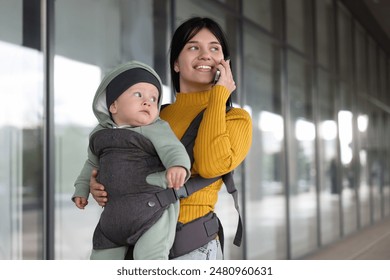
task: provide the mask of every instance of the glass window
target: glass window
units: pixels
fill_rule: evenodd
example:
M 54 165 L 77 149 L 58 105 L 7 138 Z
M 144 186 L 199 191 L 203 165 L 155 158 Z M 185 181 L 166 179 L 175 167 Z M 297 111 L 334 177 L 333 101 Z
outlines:
M 28 35 L 22 32 L 24 28 L 36 36 L 34 32 L 40 28 L 39 21 L 34 23 L 32 19 L 40 18 L 39 13 L 31 13 L 29 18 L 23 16 L 23 5 L 22 1 L 7 0 L 2 2 L 0 12 L 0 93 L 3 105 L 0 115 L 0 145 L 3 150 L 0 160 L 0 195 L 2 199 L 0 205 L 0 210 L 3 215 L 0 230 L 0 259 L 43 259 L 42 223 L 43 219 L 43 207 L 42 203 L 43 193 L 43 106 L 44 102 L 43 89 L 43 56 L 39 49 L 25 46 L 25 43 Z
M 371 214 L 370 203 L 371 194 L 370 191 L 370 173 L 368 163 L 368 155 L 370 152 L 368 140 L 368 133 L 370 122 L 369 105 L 366 98 L 360 97 L 357 115 L 357 136 L 359 140 L 358 145 L 358 153 L 360 166 L 359 167 L 359 187 L 358 191 L 359 203 L 359 208 L 360 226 L 363 227 L 369 225 L 371 221 L 370 212 Z
M 378 98 L 379 94 L 378 93 L 378 68 L 377 49 L 377 45 L 375 41 L 370 37 L 369 36 L 368 53 L 368 59 L 369 63 L 368 67 L 369 71 L 368 73 L 369 79 L 369 95 L 375 98 Z
M 280 87 L 278 81 L 280 70 L 279 63 L 280 49 L 272 44 L 271 40 L 264 36 L 260 32 L 246 25 L 244 30 L 244 64 L 243 89 L 248 107 L 252 115 L 253 127 L 253 141 L 251 150 L 246 160 L 247 173 L 246 208 L 247 259 L 285 259 L 287 253 L 285 215 L 285 192 L 282 180 L 284 171 L 283 159 L 284 155 L 283 143 L 284 135 L 284 123 L 281 111 Z
M 289 44 L 298 50 L 303 53 L 309 53 L 311 45 L 310 43 L 310 28 L 312 25 L 309 20 L 310 16 L 310 10 L 308 6 L 308 2 L 304 0 L 296 0 L 294 1 L 285 1 L 286 5 L 287 17 L 286 21 L 287 35 L 287 40 Z
M 350 13 L 340 5 L 339 7 L 338 20 L 339 25 L 338 26 L 338 41 L 339 43 L 338 48 L 339 70 L 340 78 L 348 83 L 352 82 L 351 81 L 352 67 L 352 42 L 351 23 L 352 25 Z
M 382 207 L 383 175 L 383 167 L 382 135 L 383 126 L 382 121 L 382 115 L 383 113 L 381 109 L 373 105 L 373 110 L 371 118 L 372 122 L 370 122 L 370 137 L 371 144 L 370 142 L 369 162 L 370 178 L 369 180 L 371 188 L 372 201 L 372 222 L 378 222 L 382 217 Z
M 317 42 L 317 49 L 318 63 L 322 65 L 323 67 L 328 68 L 330 67 L 331 58 L 332 44 L 335 41 L 332 39 L 334 34 L 332 26 L 334 20 L 333 17 L 333 0 L 316 0 L 316 9 L 317 23 L 316 28 L 317 26 L 316 34 Z
M 383 169 L 382 182 L 383 189 L 382 194 L 383 204 L 383 216 L 388 216 L 390 213 L 390 156 L 389 158 L 390 150 L 390 145 L 388 139 L 390 139 L 390 116 L 388 112 L 383 112 L 383 133 L 381 142 L 383 151 L 382 154 Z
M 243 8 L 244 16 L 263 27 L 269 31 L 272 31 L 272 2 L 276 2 L 275 1 L 267 0 L 245 0 L 247 1 L 243 1 Z
M 386 92 L 390 92 L 390 55 L 388 55 L 386 60 L 387 62 L 386 81 L 387 81 L 386 86 Z M 387 105 L 390 105 L 390 97 L 387 93 L 386 95 L 386 99 L 385 100 L 387 101 L 385 101 Z
M 340 83 L 338 96 L 339 108 L 337 112 L 338 128 L 340 151 L 341 171 L 341 194 L 343 214 L 343 234 L 347 235 L 356 230 L 358 225 L 357 215 L 356 184 L 357 177 L 356 173 L 354 151 L 355 140 L 353 131 L 354 113 L 352 109 L 352 99 L 349 86 L 344 83 Z
M 387 97 L 388 93 L 386 90 L 386 54 L 381 48 L 379 51 L 378 57 L 379 55 L 379 83 L 378 87 L 379 95 L 381 102 L 386 103 L 387 101 L 388 95 Z
M 288 124 L 288 159 L 289 179 L 288 183 L 289 189 L 289 197 L 290 203 L 289 214 L 291 229 L 291 252 L 292 258 L 297 258 L 314 250 L 317 246 L 317 218 L 316 213 L 317 205 L 316 201 L 315 172 L 315 137 L 316 139 L 315 124 L 313 118 L 313 109 L 311 87 L 311 72 L 305 61 L 300 57 L 289 51 L 288 56 L 288 85 L 289 101 L 288 105 L 289 115 L 285 117 Z
M 214 6 L 212 2 L 214 1 L 204 0 L 195 0 L 197 1 L 191 0 L 179 0 L 181 1 L 176 1 L 176 4 L 184 4 L 183 7 L 188 6 L 190 12 L 194 7 L 197 11 L 194 10 L 194 14 L 187 16 L 189 17 L 196 16 L 203 16 L 201 12 L 200 15 L 198 11 L 206 11 L 212 7 L 210 6 L 213 6 L 219 10 L 222 6 L 222 5 L 234 10 L 238 8 L 240 0 L 218 0 L 213 2 L 219 2 L 217 6 Z M 184 3 L 179 3 L 179 2 L 183 2 Z M 156 0 L 159 1 L 161 0 Z
M 339 105 L 337 114 L 338 122 L 340 147 L 341 173 L 341 193 L 343 213 L 343 234 L 348 234 L 356 230 L 358 224 L 357 215 L 356 192 L 356 169 L 354 153 L 354 149 L 355 141 L 353 135 L 354 112 L 352 106 L 352 95 L 351 91 L 352 75 L 352 36 L 352 23 L 350 13 L 341 5 L 339 5 L 338 14 L 338 55 L 339 61 L 338 66 L 340 78 L 338 97 L 338 103 Z
M 320 200 L 320 215 L 321 245 L 325 245 L 336 240 L 340 237 L 340 210 L 339 183 L 338 179 L 340 174 L 338 174 L 339 162 L 337 148 L 337 123 L 335 119 L 334 98 L 334 94 L 328 74 L 322 70 L 318 70 L 318 120 L 319 158 L 318 176 L 320 184 L 319 188 Z
M 358 97 L 357 98 L 358 102 L 357 109 L 357 146 L 359 161 L 359 183 L 358 187 L 359 209 L 359 223 L 362 228 L 370 223 L 370 197 L 368 177 L 369 173 L 367 162 L 367 156 L 368 152 L 367 145 L 367 127 L 369 124 L 369 119 L 367 99 L 368 88 L 367 51 L 367 38 L 363 28 L 358 25 L 355 31 L 355 65 L 356 69 L 355 86 Z
M 355 71 L 356 75 L 355 79 L 356 85 L 356 89 L 358 93 L 363 95 L 367 95 L 367 83 L 368 83 L 367 79 L 368 75 L 367 62 L 367 52 L 366 35 L 363 29 L 360 25 L 357 25 L 357 28 L 355 28 L 355 65 L 356 69 Z
M 387 132 L 386 122 L 386 118 L 388 113 L 381 109 L 379 113 L 378 148 L 379 164 L 377 172 L 378 182 L 378 187 L 377 191 L 380 198 L 379 207 L 379 212 L 375 216 L 378 222 L 380 220 L 384 217 L 385 209 L 389 205 L 390 199 L 389 201 L 388 188 L 385 181 L 388 171 L 386 170 L 388 167 L 387 162 L 388 158 L 387 154 L 388 138 L 386 138 Z
M 384 180 L 384 196 L 385 204 L 384 215 L 387 216 L 390 214 L 390 158 L 390 141 L 387 140 L 390 139 L 390 116 L 389 112 L 387 112 L 384 117 L 384 129 L 385 133 L 383 142 L 385 145 L 386 152 L 385 155 Z M 386 72 L 387 82 L 385 86 L 386 88 L 385 92 L 389 92 L 390 90 L 390 59 L 387 59 L 387 70 Z M 387 104 L 389 104 L 389 97 L 387 97 L 386 100 Z
M 223 13 L 221 6 L 216 3 L 211 2 L 203 0 L 204 1 L 180 0 L 182 1 L 176 1 L 176 19 L 175 24 L 176 22 L 175 28 L 188 18 L 196 16 L 203 17 L 207 17 L 211 18 L 219 23 L 226 34 L 230 34 L 227 39 L 230 41 L 232 40 L 231 36 L 235 36 L 234 31 L 231 35 L 228 29 L 229 23 L 227 15 Z M 232 24 L 232 27 L 237 25 Z
M 119 64 L 133 59 L 141 61 L 154 67 L 162 67 L 154 64 L 155 58 L 154 42 L 155 34 L 166 34 L 167 28 L 163 25 L 156 27 L 153 23 L 153 0 L 128 1 L 58 0 L 55 4 L 55 48 L 56 52 L 54 62 L 54 97 L 56 160 L 56 259 L 89 259 L 90 252 L 92 247 L 92 235 L 100 215 L 101 209 L 91 196 L 89 200 L 89 204 L 83 212 L 75 207 L 71 199 L 74 189 L 73 185 L 87 157 L 89 134 L 97 123 L 96 119 L 91 109 L 93 97 L 100 82 L 105 73 Z M 170 96 L 170 89 L 166 86 L 164 90 L 164 96 Z M 168 53 L 164 41 L 162 52 Z M 162 103 L 170 102 L 169 98 Z

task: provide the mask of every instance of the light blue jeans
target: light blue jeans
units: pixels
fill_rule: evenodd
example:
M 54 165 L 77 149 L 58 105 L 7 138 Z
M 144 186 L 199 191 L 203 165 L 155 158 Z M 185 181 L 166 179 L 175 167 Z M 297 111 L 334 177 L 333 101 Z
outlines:
M 220 241 L 216 239 L 211 241 L 205 245 L 189 253 L 173 259 L 174 260 L 223 260 L 223 255 L 220 242 Z

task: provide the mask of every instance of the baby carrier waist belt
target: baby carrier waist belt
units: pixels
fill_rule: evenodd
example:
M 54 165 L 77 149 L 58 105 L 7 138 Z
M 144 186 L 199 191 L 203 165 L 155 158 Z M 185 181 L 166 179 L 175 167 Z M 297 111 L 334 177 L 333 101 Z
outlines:
M 170 259 L 178 257 L 188 253 L 206 244 L 210 241 L 215 239 L 219 232 L 220 224 L 218 219 L 215 213 L 211 212 L 206 215 L 190 222 L 184 225 L 185 224 L 178 223 L 177 228 L 175 240 L 174 244 L 170 251 Z

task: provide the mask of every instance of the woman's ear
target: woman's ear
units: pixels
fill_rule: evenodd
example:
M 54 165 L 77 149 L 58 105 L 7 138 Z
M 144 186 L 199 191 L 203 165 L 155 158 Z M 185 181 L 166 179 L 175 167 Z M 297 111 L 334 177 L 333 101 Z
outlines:
M 174 63 L 174 71 L 177 73 L 181 72 L 180 71 L 177 61 Z

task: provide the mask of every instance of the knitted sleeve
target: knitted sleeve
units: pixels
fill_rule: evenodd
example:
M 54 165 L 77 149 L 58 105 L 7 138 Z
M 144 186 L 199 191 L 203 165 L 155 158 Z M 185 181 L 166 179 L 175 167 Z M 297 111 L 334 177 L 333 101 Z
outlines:
M 194 156 L 195 162 L 194 166 L 201 176 L 206 178 L 210 178 L 222 175 L 236 168 L 245 158 L 250 148 L 252 141 L 252 122 L 249 113 L 243 109 L 239 108 L 233 108 L 226 114 L 226 101 L 230 94 L 226 88 L 222 86 L 214 86 L 209 102 L 199 129 L 194 148 Z

